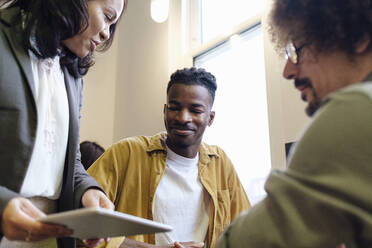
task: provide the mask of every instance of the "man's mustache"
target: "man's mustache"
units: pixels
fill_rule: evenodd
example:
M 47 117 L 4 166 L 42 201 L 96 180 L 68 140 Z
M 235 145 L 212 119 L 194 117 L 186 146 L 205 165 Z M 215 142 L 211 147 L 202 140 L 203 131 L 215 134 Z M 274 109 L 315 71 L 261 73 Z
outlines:
M 301 79 L 295 79 L 294 83 L 296 88 L 304 85 L 308 87 L 311 87 L 312 89 L 312 84 L 310 80 L 311 79 L 305 78 Z
M 173 129 L 186 130 L 195 130 L 195 128 L 191 127 L 193 126 L 189 124 L 191 123 L 184 123 L 186 124 L 180 123 L 176 121 L 176 122 L 168 126 Z

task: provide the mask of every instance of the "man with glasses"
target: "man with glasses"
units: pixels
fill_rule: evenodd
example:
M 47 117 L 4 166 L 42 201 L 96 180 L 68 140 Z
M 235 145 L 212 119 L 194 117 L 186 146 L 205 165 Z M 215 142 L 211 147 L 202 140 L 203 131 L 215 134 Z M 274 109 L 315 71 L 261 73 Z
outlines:
M 283 75 L 286 79 L 293 80 L 296 88 L 300 91 L 302 99 L 308 103 L 306 111 L 313 118 L 293 149 L 288 169 L 284 171 L 273 171 L 266 182 L 267 197 L 261 202 L 231 224 L 221 236 L 216 247 L 248 247 L 284 247 L 311 247 L 320 248 L 345 247 L 372 247 L 372 0 L 274 0 L 270 18 L 271 34 L 278 47 L 286 51 L 287 61 L 284 68 Z

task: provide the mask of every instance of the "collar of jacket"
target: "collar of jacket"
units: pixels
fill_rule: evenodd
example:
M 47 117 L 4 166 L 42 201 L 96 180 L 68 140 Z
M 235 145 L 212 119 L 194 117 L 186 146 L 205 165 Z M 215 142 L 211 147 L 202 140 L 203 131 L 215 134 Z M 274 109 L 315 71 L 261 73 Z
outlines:
M 21 12 L 19 8 L 17 7 L 12 7 L 2 10 L 0 10 L 0 20 L 1 22 L 9 27 L 17 23 L 21 23 L 20 20 Z
M 372 70 L 363 81 L 363 82 L 372 81 Z

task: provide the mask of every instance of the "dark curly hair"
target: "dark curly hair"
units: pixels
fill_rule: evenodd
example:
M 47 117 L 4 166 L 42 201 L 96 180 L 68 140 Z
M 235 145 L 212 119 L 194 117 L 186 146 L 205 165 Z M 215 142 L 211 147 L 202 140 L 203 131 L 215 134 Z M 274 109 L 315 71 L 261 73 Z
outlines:
M 312 43 L 317 52 L 332 51 L 343 51 L 351 57 L 355 54 L 355 49 L 359 44 L 367 39 L 372 39 L 372 0 L 276 0 L 273 5 L 273 8 L 270 15 L 269 28 L 273 42 L 277 44 L 277 49 L 282 49 L 289 40 L 301 40 Z M 371 50 L 372 44 L 371 40 L 367 51 Z
M 62 55 L 60 49 L 61 41 L 69 38 L 85 30 L 89 25 L 88 0 L 5 0 L 1 6 L 10 5 L 6 8 L 20 8 L 19 15 L 14 25 L 22 25 L 23 33 L 23 43 L 25 48 L 31 50 L 40 58 L 51 58 L 61 54 L 61 65 L 66 66 L 71 74 L 75 77 L 80 77 L 86 74 L 88 70 L 94 63 L 94 59 L 92 53 L 83 58 L 79 58 L 65 47 L 63 48 Z M 102 52 L 105 51 L 111 46 L 115 32 L 117 23 L 110 25 L 110 38 L 103 43 L 97 50 Z M 124 9 L 122 15 L 127 5 L 127 0 L 124 0 Z M 31 44 L 30 37 L 32 37 L 35 44 Z
M 215 96 L 215 92 L 217 89 L 216 77 L 209 72 L 202 68 L 198 68 L 192 67 L 190 68 L 186 68 L 178 70 L 171 75 L 170 80 L 167 87 L 167 93 L 168 93 L 172 85 L 176 84 L 195 85 L 199 85 L 205 87 L 208 91 L 210 95 L 212 100 L 212 104 L 213 104 Z

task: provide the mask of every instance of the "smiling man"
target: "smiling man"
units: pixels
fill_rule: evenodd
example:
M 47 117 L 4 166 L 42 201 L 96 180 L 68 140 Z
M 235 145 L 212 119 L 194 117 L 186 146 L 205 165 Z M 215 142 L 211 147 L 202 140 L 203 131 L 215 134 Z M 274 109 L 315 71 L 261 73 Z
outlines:
M 181 245 L 185 247 L 214 247 L 217 237 L 226 226 L 250 205 L 248 199 L 230 160 L 221 148 L 203 143 L 202 138 L 206 127 L 212 124 L 215 114 L 212 108 L 217 87 L 215 77 L 203 69 L 190 68 L 176 71 L 171 77 L 167 90 L 167 101 L 164 107 L 164 121 L 167 132 L 162 133 L 149 137 L 141 136 L 124 139 L 111 147 L 92 165 L 88 171 L 101 185 L 109 197 L 115 204 L 115 210 L 171 225 L 175 229 L 171 232 L 152 235 L 140 235 L 124 239 L 120 247 L 172 247 Z
M 236 247 L 258 248 L 311 247 L 315 248 L 350 247 L 372 247 L 372 69 L 372 0 L 274 0 L 271 16 L 271 33 L 279 48 L 286 50 L 287 60 L 283 72 L 284 77 L 293 81 L 301 96 L 308 104 L 306 111 L 313 118 L 295 146 L 286 171 L 273 171 L 266 182 L 267 197 L 228 227 L 217 243 L 218 248 Z

